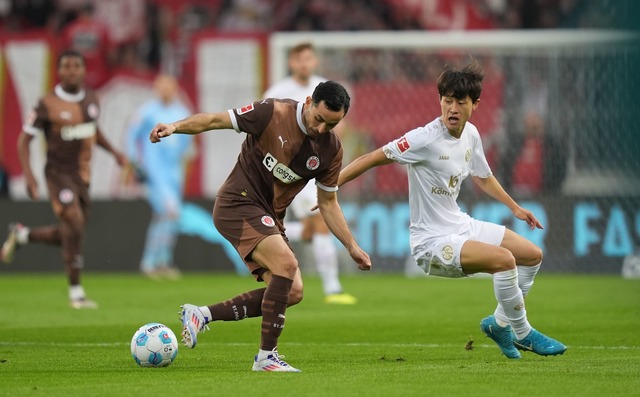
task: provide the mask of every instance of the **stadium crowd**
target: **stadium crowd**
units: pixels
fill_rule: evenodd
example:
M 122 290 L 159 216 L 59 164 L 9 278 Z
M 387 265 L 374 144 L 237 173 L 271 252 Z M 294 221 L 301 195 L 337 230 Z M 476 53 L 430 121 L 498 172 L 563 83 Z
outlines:
M 525 1 L 521 0 L 388 0 L 372 2 L 364 0 L 192 0 L 183 1 L 163 0 L 57 0 L 51 1 L 29 0 L 0 0 L 0 33 L 23 32 L 35 29 L 50 31 L 63 47 L 77 47 L 88 58 L 89 68 L 94 75 L 88 77 L 88 83 L 98 86 L 108 79 L 109 74 L 120 68 L 141 72 L 149 72 L 176 67 L 175 62 L 188 56 L 188 40 L 196 31 L 207 29 L 225 32 L 401 30 L 445 30 L 603 27 L 620 26 L 620 21 L 613 21 L 602 12 L 610 6 L 607 1 L 579 0 L 552 1 L 548 0 Z
M 59 49 L 72 48 L 82 52 L 87 62 L 86 84 L 97 89 L 119 72 L 150 77 L 161 71 L 181 78 L 186 60 L 190 57 L 193 36 L 203 30 L 230 33 L 246 33 L 282 31 L 438 30 L 581 28 L 633 28 L 633 13 L 625 13 L 626 2 L 614 2 L 606 0 L 477 0 L 384 0 L 380 1 L 352 0 L 116 0 L 105 1 L 90 0 L 0 0 L 0 37 L 27 33 L 31 31 L 48 32 Z M 364 51 L 356 57 L 362 62 L 351 66 L 343 77 L 353 83 L 385 79 L 385 75 L 415 83 L 430 84 L 437 77 L 442 61 L 410 52 L 396 54 L 399 58 L 386 64 L 393 68 L 379 68 L 378 54 Z M 545 113 L 543 108 L 534 115 L 518 115 L 515 125 L 520 132 L 520 141 L 514 145 L 532 153 L 536 159 L 547 146 L 558 146 L 540 142 Z M 498 161 L 507 169 L 520 169 L 513 163 L 521 151 L 516 150 Z M 8 185 L 0 157 L 0 195 L 8 194 Z M 543 184 L 541 176 L 534 179 L 527 177 L 527 182 L 536 181 L 534 188 L 539 190 Z M 506 187 L 518 182 L 518 177 L 504 176 Z M 541 89 L 532 93 L 544 98 L 544 81 L 536 81 Z M 548 182 L 557 188 L 560 177 Z M 487 133 L 488 148 L 491 152 L 491 139 Z M 515 104 L 522 98 L 507 98 Z M 485 63 L 489 73 L 495 68 Z M 526 126 L 519 120 L 527 120 Z

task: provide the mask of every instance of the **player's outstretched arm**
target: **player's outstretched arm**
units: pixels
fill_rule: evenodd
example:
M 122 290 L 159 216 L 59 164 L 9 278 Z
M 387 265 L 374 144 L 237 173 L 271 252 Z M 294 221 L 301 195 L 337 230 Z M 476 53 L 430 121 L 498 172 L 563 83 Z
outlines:
M 350 230 L 339 205 L 336 192 L 329 192 L 318 188 L 318 207 L 329 229 L 345 247 L 360 270 L 371 270 L 371 261 L 369 255 L 359 247 Z
M 493 198 L 499 201 L 505 205 L 511 210 L 515 217 L 526 222 L 532 229 L 536 228 L 543 229 L 543 227 L 532 212 L 523 208 L 506 192 L 502 186 L 494 176 L 492 175 L 486 178 L 481 178 L 473 175 L 473 182 L 482 189 L 486 193 Z
M 391 163 L 394 161 L 386 157 L 381 147 L 375 150 L 359 157 L 348 165 L 348 166 L 341 170 L 338 182 L 339 187 L 356 178 L 368 170 L 374 167 Z
M 30 142 L 33 140 L 34 136 L 23 131 L 19 136 L 17 145 L 19 158 L 26 183 L 27 192 L 30 198 L 35 200 L 39 198 L 38 184 L 33 174 L 30 163 Z
M 182 120 L 167 124 L 163 123 L 157 124 L 152 130 L 150 134 L 150 142 L 155 143 L 160 142 L 161 139 L 169 136 L 175 133 L 195 135 L 208 130 L 229 129 L 234 129 L 229 115 L 226 111 L 217 113 L 200 113 L 192 115 Z

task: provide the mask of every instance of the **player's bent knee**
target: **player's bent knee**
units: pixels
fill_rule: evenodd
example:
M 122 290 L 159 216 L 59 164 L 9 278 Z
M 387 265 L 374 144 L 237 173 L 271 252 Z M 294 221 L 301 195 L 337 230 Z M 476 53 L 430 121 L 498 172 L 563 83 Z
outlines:
M 505 249 L 500 249 L 496 263 L 496 271 L 505 271 L 514 269 L 516 266 L 516 260 L 513 254 L 509 250 Z
M 543 258 L 543 254 L 542 249 L 537 246 L 533 245 L 529 251 L 526 258 L 522 259 L 522 257 L 518 262 L 519 265 L 528 266 L 533 266 L 537 265 L 541 263 Z
M 293 285 L 290 292 L 288 306 L 292 306 L 297 304 L 301 302 L 303 298 L 303 289 L 304 288 Z
M 537 246 L 535 248 L 535 253 L 534 257 L 532 261 L 533 262 L 532 265 L 534 266 L 541 263 L 543 259 L 543 252 L 541 248 Z

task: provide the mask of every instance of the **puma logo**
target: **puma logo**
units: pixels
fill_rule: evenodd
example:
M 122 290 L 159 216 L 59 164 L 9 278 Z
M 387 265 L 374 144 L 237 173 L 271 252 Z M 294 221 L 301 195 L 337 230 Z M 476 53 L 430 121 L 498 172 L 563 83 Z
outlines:
M 285 143 L 289 141 L 288 140 L 284 140 L 282 137 L 282 136 L 279 135 L 278 138 L 280 140 L 281 144 L 281 148 L 283 148 Z

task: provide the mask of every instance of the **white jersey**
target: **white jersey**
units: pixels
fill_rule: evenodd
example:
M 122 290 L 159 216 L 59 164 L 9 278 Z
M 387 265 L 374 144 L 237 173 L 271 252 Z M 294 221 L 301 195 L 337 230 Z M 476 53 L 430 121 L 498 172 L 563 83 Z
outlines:
M 292 99 L 304 102 L 308 96 L 312 96 L 313 92 L 318 84 L 327 80 L 323 78 L 315 75 L 311 75 L 308 85 L 302 85 L 291 77 L 286 78 L 270 87 L 265 93 L 263 97 L 267 98 Z M 314 178 L 307 183 L 303 190 L 299 192 L 293 200 L 290 206 L 296 218 L 301 219 L 311 216 L 318 213 L 310 210 L 317 202 L 317 192 Z
M 266 98 L 291 99 L 304 102 L 308 96 L 312 96 L 313 92 L 318 84 L 327 80 L 323 78 L 315 75 L 310 76 L 309 85 L 302 85 L 291 77 L 288 77 L 270 87 L 265 93 L 263 97 Z
M 420 254 L 429 238 L 461 233 L 471 223 L 471 217 L 462 211 L 456 202 L 462 182 L 469 174 L 483 178 L 489 177 L 492 173 L 484 154 L 481 139 L 477 128 L 467 121 L 460 139 L 451 136 L 441 120 L 438 118 L 428 124 L 408 132 L 404 136 L 389 143 L 382 148 L 388 158 L 407 166 L 409 190 L 410 222 L 410 243 L 413 256 Z

